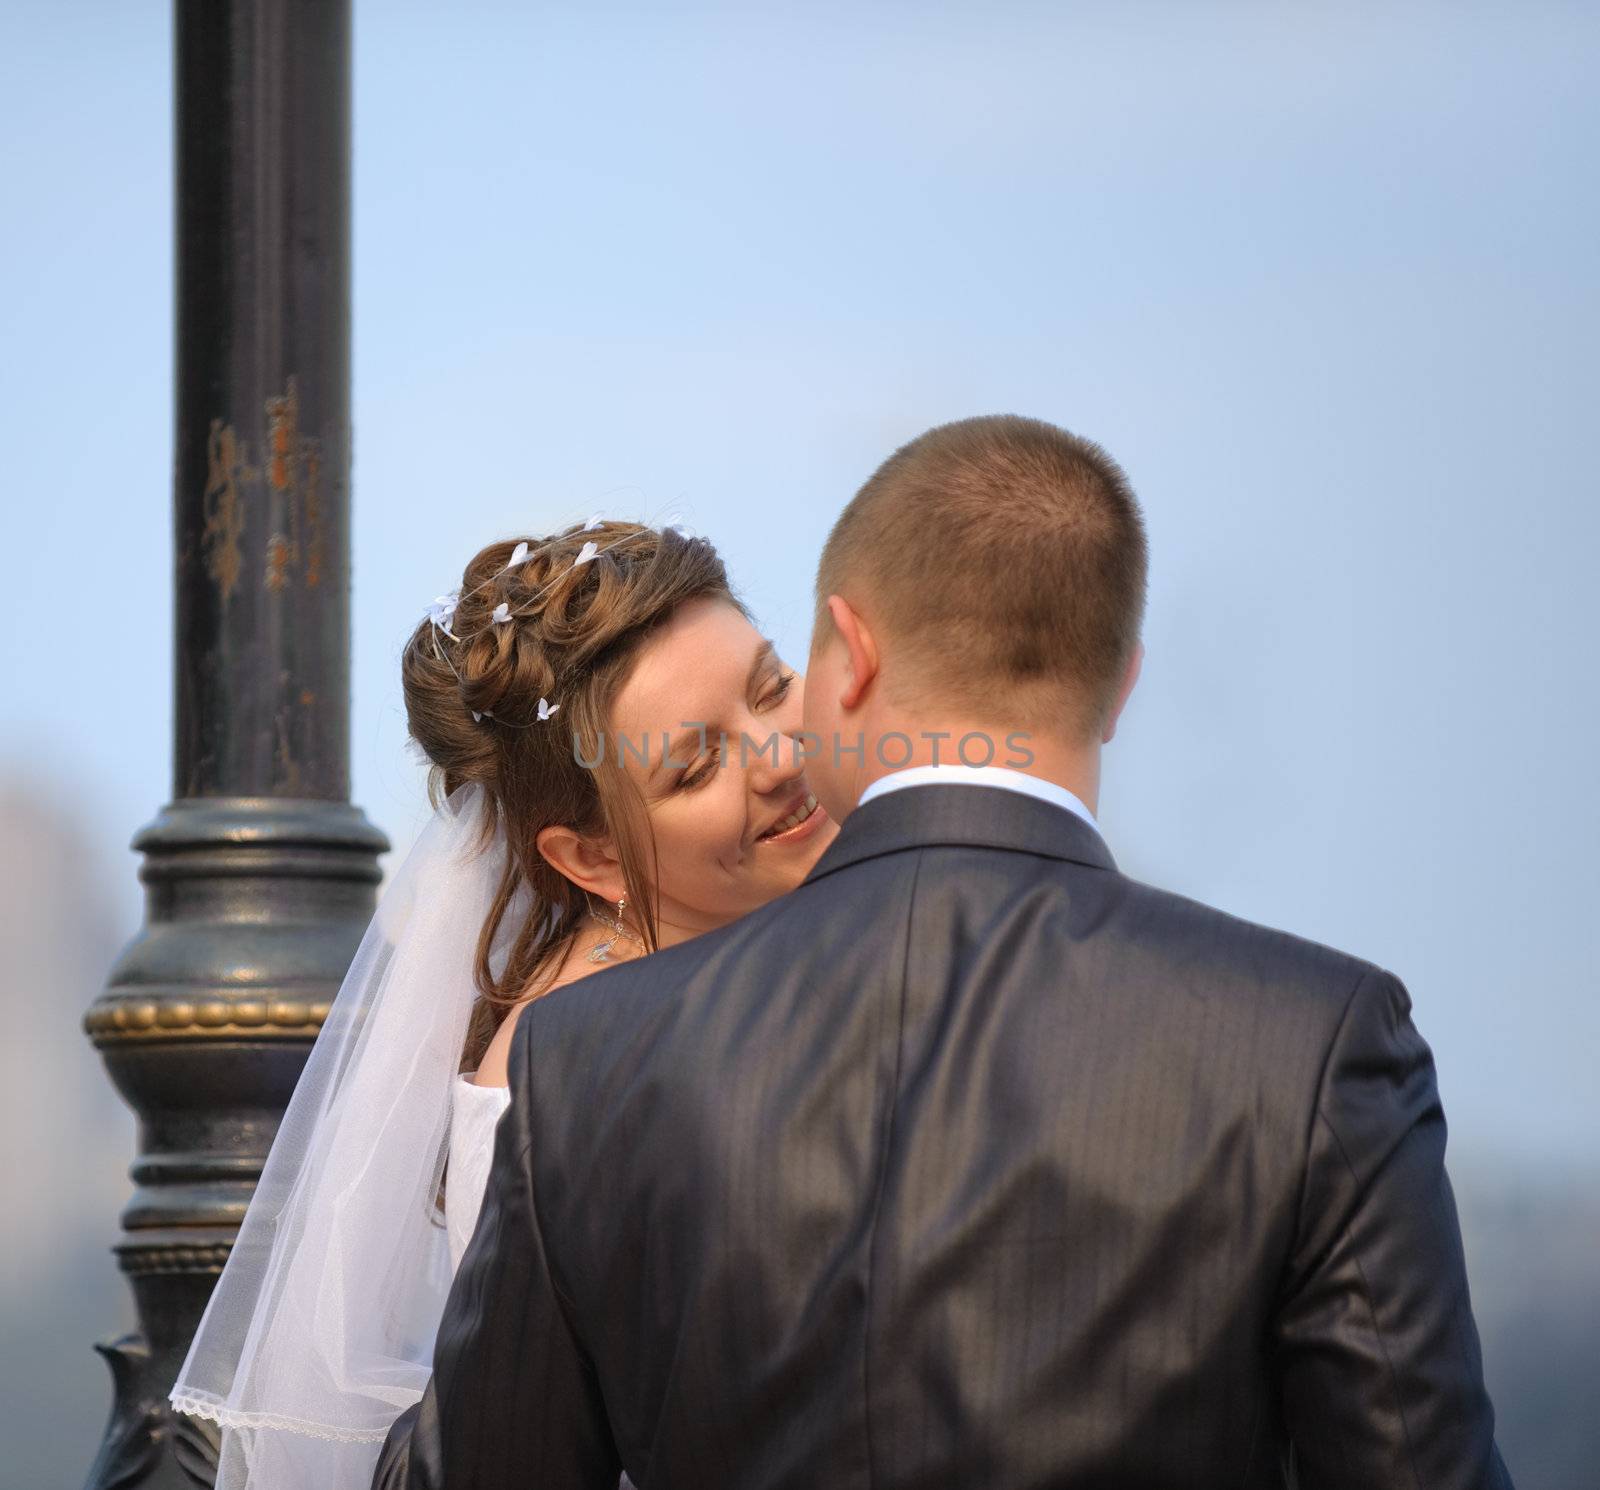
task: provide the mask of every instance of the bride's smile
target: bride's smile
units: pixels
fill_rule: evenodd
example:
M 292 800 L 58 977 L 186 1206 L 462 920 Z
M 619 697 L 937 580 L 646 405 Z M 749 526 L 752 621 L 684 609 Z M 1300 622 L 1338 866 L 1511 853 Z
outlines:
M 714 597 L 683 604 L 643 649 L 615 699 L 613 747 L 641 797 L 659 857 L 661 946 L 670 945 L 734 920 L 798 885 L 839 830 L 812 794 L 798 745 L 802 724 L 802 675 L 784 665 L 773 646 L 736 608 Z
M 786 845 L 809 840 L 828 817 L 808 787 L 799 797 L 793 810 L 784 814 L 775 824 L 758 835 L 756 842 Z

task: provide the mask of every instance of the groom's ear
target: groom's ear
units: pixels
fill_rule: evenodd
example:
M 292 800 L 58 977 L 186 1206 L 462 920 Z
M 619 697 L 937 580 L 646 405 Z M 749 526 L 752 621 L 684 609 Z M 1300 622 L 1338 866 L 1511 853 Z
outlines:
M 1136 645 L 1124 675 L 1115 706 L 1107 722 L 1101 743 L 1109 743 L 1113 738 L 1120 715 L 1139 677 L 1145 648 L 1141 639 Z
M 877 644 L 865 622 L 842 596 L 830 595 L 827 602 L 838 638 L 845 651 L 845 674 L 838 700 L 839 705 L 846 709 L 854 708 L 877 675 L 879 663 Z
M 625 893 L 626 887 L 619 860 L 608 843 L 587 839 L 565 825 L 552 825 L 538 831 L 535 841 L 539 852 L 548 863 L 577 886 L 605 900 L 613 902 Z

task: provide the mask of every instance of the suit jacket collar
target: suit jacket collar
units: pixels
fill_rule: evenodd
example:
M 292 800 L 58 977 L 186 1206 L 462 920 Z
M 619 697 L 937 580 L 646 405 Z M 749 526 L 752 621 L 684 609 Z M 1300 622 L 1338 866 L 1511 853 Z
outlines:
M 850 813 L 834 839 L 802 883 L 806 883 L 868 858 L 905 849 L 934 846 L 961 846 L 1008 849 L 1062 859 L 1116 872 L 1117 866 L 1102 836 L 1080 815 L 1054 803 L 1001 787 L 965 783 L 929 784 L 903 787 L 871 799 Z

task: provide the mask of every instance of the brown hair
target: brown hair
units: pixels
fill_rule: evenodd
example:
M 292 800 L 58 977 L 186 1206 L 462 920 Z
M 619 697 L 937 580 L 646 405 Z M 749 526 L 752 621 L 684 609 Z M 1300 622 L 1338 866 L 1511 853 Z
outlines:
M 508 854 L 496 901 L 480 933 L 474 968 L 478 992 L 460 1069 L 473 1069 L 511 1006 L 547 991 L 591 905 L 588 894 L 545 860 L 535 843 L 539 831 L 560 823 L 587 837 L 610 837 L 618 849 L 630 908 L 638 908 L 647 952 L 657 948 L 658 867 L 654 840 L 638 790 L 604 742 L 611 736 L 610 709 L 645 644 L 684 602 L 708 597 L 728 601 L 749 619 L 749 610 L 732 592 L 722 561 L 708 540 L 613 520 L 591 531 L 573 527 L 546 541 L 529 540 L 533 553 L 515 568 L 506 568 L 517 539 L 501 540 L 482 549 L 466 566 L 449 636 L 425 618 L 407 642 L 401 665 L 409 733 L 429 762 L 429 796 L 434 805 L 468 782 L 485 788 L 485 847 L 503 827 Z M 580 566 L 575 561 L 585 541 L 597 542 L 598 554 Z M 537 721 L 540 697 L 560 707 L 546 722 Z M 496 625 L 491 614 L 506 602 L 513 619 Z
M 896 681 L 884 680 L 899 702 L 972 711 L 974 719 L 995 719 L 1004 712 L 1020 727 L 1043 727 L 1086 740 L 1102 733 L 1142 627 L 1147 578 L 1147 543 L 1141 510 L 1122 470 L 1101 446 L 1038 419 L 996 414 L 936 426 L 899 449 L 878 468 L 843 511 L 826 539 L 816 576 L 814 648 L 833 633 L 827 597 L 837 593 L 870 615 L 896 657 Z

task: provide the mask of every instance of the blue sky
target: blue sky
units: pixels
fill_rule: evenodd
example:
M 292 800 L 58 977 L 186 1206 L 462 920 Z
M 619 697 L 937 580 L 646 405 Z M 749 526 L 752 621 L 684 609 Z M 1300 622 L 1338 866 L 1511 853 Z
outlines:
M 1487 1160 L 1586 1159 L 1595 1122 L 1598 711 L 1592 696 L 1597 492 L 1588 434 L 1597 395 L 1595 11 L 1555 5 L 421 6 L 389 2 L 356 9 L 354 797 L 403 846 L 425 811 L 400 712 L 397 651 L 414 620 L 481 543 L 605 512 L 652 519 L 676 511 L 713 540 L 791 661 L 804 663 L 810 575 L 828 523 L 882 456 L 933 422 L 998 409 L 1041 415 L 1101 441 L 1122 461 L 1147 508 L 1153 555 L 1145 673 L 1107 758 L 1100 818 L 1118 861 L 1137 876 L 1380 961 L 1405 979 L 1439 1062 L 1454 1153 Z M 7 460 L 9 651 L 0 729 L 9 775 L 89 827 L 103 882 L 128 933 L 140 915 L 129 837 L 165 800 L 170 766 L 171 16 L 153 2 L 66 6 L 14 0 L 0 25 L 0 119 L 6 138 L 0 396 Z

